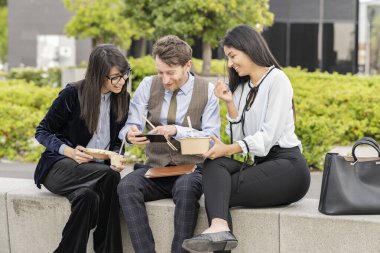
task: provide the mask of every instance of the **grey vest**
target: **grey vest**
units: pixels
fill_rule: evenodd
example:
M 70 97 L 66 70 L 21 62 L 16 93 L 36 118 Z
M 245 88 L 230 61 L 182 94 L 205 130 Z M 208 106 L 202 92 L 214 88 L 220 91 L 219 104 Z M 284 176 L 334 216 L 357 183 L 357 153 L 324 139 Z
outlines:
M 146 153 L 147 159 L 146 164 L 155 167 L 163 167 L 169 165 L 176 165 L 187 164 L 202 163 L 204 159 L 202 157 L 191 155 L 181 155 L 180 142 L 174 139 L 170 139 L 171 143 L 174 144 L 178 151 L 174 151 L 165 143 L 149 143 L 146 147 Z M 182 126 L 187 127 L 188 125 L 186 117 L 190 116 L 193 128 L 201 131 L 202 115 L 203 113 L 208 101 L 208 81 L 195 76 L 194 85 L 191 101 L 185 117 Z M 160 118 L 165 90 L 161 81 L 156 75 L 153 79 L 150 93 L 150 97 L 148 105 L 148 120 L 156 126 L 162 125 L 160 122 Z M 152 130 L 151 129 L 147 124 L 148 130 Z M 178 99 L 176 103 L 181 103 Z

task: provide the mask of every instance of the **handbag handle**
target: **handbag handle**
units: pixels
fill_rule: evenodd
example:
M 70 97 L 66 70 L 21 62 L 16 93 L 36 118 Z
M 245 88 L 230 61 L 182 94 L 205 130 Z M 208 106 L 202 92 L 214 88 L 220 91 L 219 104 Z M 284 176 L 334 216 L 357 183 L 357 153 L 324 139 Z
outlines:
M 368 137 L 365 137 L 355 142 L 352 148 L 352 155 L 355 163 L 357 160 L 357 158 L 355 154 L 355 149 L 360 145 L 364 145 L 362 144 L 368 145 L 374 148 L 377 152 L 379 157 L 380 157 L 380 148 L 378 143 L 373 139 Z
M 380 148 L 379 144 L 372 138 L 368 137 L 364 137 L 362 138 L 358 141 L 362 140 L 371 142 L 375 145 Z

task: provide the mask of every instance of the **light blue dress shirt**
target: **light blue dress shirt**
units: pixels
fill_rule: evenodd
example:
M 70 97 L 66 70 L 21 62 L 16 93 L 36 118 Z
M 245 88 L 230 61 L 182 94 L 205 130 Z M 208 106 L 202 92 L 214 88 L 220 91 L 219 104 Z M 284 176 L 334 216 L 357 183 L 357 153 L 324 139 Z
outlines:
M 201 131 L 195 130 L 195 128 L 191 134 L 190 128 L 181 126 L 184 120 L 191 100 L 194 84 L 194 76 L 190 74 L 186 83 L 180 87 L 180 90 L 177 95 L 177 103 L 176 120 L 175 125 L 177 132 L 176 136 L 172 136 L 177 140 L 186 137 L 192 136 L 197 137 L 207 137 L 213 135 L 219 138 L 220 134 L 220 124 L 219 103 L 218 99 L 214 94 L 214 85 L 209 82 L 208 91 L 208 101 L 202 115 Z M 145 129 L 146 122 L 143 117 L 147 117 L 148 109 L 148 104 L 150 97 L 150 91 L 153 79 L 153 76 L 149 76 L 144 78 L 138 87 L 131 101 L 129 111 L 128 119 L 125 125 L 119 134 L 119 138 L 123 140 L 127 134 L 130 127 L 134 125 L 141 131 Z M 169 90 L 165 90 L 164 99 L 161 110 L 160 121 L 162 125 L 167 125 L 167 116 L 171 98 L 173 93 Z
M 86 147 L 89 148 L 101 149 L 106 150 L 109 148 L 110 140 L 110 108 L 111 100 L 110 98 L 111 92 L 104 94 L 101 95 L 100 110 L 98 123 L 96 132 L 94 134 L 90 140 Z M 64 149 L 66 146 L 66 144 L 62 144 L 59 149 L 59 153 L 63 155 L 64 153 Z

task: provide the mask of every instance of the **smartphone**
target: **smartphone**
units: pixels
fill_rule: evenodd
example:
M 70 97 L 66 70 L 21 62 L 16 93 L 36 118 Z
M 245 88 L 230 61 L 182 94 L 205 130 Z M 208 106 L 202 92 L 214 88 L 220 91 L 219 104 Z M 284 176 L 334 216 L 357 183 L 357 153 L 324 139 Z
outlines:
M 167 141 L 164 135 L 158 134 L 139 134 L 141 135 L 136 135 L 136 137 L 145 137 L 151 141 L 149 142 L 167 142 Z

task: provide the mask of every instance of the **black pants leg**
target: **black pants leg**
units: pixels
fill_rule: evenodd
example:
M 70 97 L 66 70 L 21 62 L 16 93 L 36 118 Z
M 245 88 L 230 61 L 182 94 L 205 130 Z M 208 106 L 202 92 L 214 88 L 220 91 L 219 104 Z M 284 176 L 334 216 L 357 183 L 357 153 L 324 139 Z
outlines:
M 175 226 L 175 234 L 172 245 L 172 253 L 186 252 L 181 246 L 184 239 L 191 238 L 196 224 L 199 206 L 198 201 L 202 193 L 201 176 L 199 171 L 190 174 L 177 177 L 168 177 L 152 179 L 147 179 L 144 176 L 149 167 L 144 168 L 140 168 L 132 172 L 122 179 L 118 187 L 119 200 L 121 205 L 128 228 L 133 246 L 136 253 L 151 253 L 155 252 L 155 244 L 152 232 L 150 227 L 144 202 L 168 198 L 172 198 L 176 205 L 174 222 Z
M 306 193 L 310 184 L 310 174 L 305 160 L 297 147 L 288 149 L 278 147 L 272 151 L 259 164 L 249 167 L 242 171 L 243 180 L 240 185 L 238 192 L 238 180 L 242 163 L 225 157 L 212 160 L 206 160 L 203 169 L 203 184 L 205 197 L 208 213 L 210 219 L 217 218 L 228 220 L 229 207 L 237 206 L 254 207 L 267 207 L 288 204 L 295 202 L 302 198 Z
M 53 193 L 67 197 L 71 204 L 71 214 L 62 233 L 62 239 L 55 253 L 65 252 L 85 253 L 90 230 L 96 226 L 94 233 L 94 249 L 96 253 L 106 253 L 110 252 L 121 253 L 122 249 L 121 233 L 119 215 L 119 207 L 117 193 L 117 186 L 120 180 L 120 174 L 110 169 L 108 165 L 93 162 L 80 165 L 71 159 L 66 158 L 55 163 L 45 178 L 43 183 L 46 188 Z

